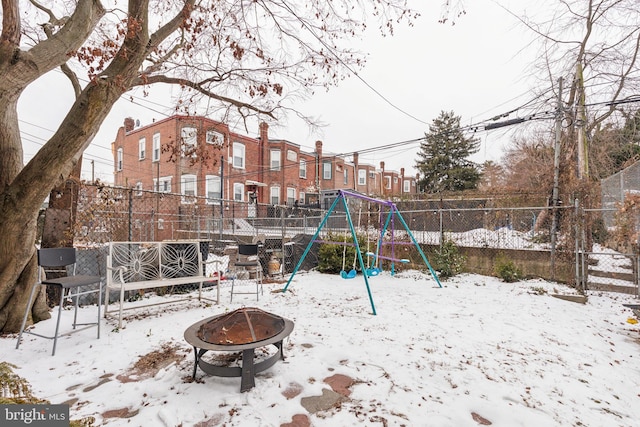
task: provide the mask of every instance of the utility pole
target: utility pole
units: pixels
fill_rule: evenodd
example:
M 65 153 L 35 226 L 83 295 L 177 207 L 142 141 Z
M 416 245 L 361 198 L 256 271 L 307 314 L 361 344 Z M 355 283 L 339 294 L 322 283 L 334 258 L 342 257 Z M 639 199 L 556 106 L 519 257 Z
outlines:
M 556 113 L 555 124 L 554 164 L 552 207 L 551 244 L 551 278 L 555 279 L 555 265 L 556 237 L 558 224 L 557 223 L 559 199 L 559 192 L 560 150 L 560 146 L 562 126 L 562 114 L 563 112 L 562 103 L 563 79 L 561 76 L 558 80 L 558 93 Z
M 578 179 L 582 179 L 588 177 L 589 173 L 589 167 L 587 141 L 585 133 L 586 116 L 585 111 L 585 100 L 584 79 L 582 65 L 581 61 L 579 60 L 576 66 L 576 75 L 577 81 L 578 99 L 575 124 L 577 132 L 577 139 L 578 165 L 577 169 Z

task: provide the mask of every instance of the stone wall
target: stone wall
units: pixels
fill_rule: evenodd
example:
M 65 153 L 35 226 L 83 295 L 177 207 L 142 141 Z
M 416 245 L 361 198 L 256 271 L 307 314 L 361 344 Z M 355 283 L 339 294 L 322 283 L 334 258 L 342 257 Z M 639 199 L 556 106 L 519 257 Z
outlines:
M 458 247 L 460 253 L 466 257 L 464 272 L 494 276 L 495 261 L 500 258 L 511 260 L 522 272 L 525 278 L 541 278 L 547 280 L 551 280 L 571 285 L 575 284 L 575 266 L 573 260 L 561 255 L 556 256 L 554 275 L 551 270 L 551 251 L 523 250 L 514 250 L 468 247 Z M 428 258 L 437 250 L 439 246 L 426 246 L 424 250 Z

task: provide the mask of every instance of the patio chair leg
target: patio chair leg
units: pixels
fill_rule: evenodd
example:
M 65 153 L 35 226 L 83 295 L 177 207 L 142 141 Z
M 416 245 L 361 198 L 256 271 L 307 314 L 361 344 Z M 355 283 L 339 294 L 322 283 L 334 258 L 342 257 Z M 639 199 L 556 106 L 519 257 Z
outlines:
M 21 342 L 21 338 L 23 334 L 31 307 L 32 302 L 37 288 L 39 289 L 39 285 L 35 283 L 32 287 L 29 299 L 26 307 L 17 341 L 16 348 L 17 349 L 18 349 Z
M 79 303 L 79 297 L 77 294 L 79 291 L 79 287 L 76 291 L 74 306 L 74 318 L 72 327 L 75 331 L 76 328 L 77 322 L 77 314 Z M 71 294 L 71 290 L 69 290 L 69 296 L 73 296 Z
M 64 289 L 61 289 L 61 295 L 59 303 L 59 306 L 58 317 L 56 321 L 56 326 L 54 336 L 54 342 L 53 346 L 52 355 L 53 357 L 55 354 L 58 336 L 59 327 L 61 319 L 62 308 L 64 301 Z

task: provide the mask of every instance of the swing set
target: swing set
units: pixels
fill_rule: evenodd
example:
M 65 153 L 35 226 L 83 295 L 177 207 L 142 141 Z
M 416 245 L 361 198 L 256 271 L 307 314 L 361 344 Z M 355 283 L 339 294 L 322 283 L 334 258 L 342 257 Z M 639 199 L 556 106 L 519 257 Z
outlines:
M 337 242 L 343 246 L 343 254 L 341 278 L 350 279 L 357 277 L 356 262 L 359 264 L 365 283 L 373 314 L 376 315 L 376 311 L 368 280 L 369 277 L 376 276 L 381 272 L 380 265 L 380 260 L 391 261 L 391 275 L 395 275 L 395 262 L 408 263 L 409 259 L 395 258 L 395 246 L 403 243 L 396 242 L 394 237 L 395 231 L 395 218 L 399 220 L 410 239 L 439 287 L 443 288 L 436 274 L 401 214 L 393 202 L 380 200 L 346 190 L 338 190 L 338 194 L 322 220 L 315 233 L 302 255 L 282 291 L 285 293 L 314 243 L 336 243 L 316 240 L 340 201 L 345 211 L 348 226 L 352 236 L 355 253 L 353 267 L 349 272 L 345 271 L 346 246 L 352 244 L 347 242 L 347 236 L 345 232 L 344 242 Z M 350 215 L 346 197 L 352 197 L 380 205 L 380 232 L 375 252 L 369 252 L 369 237 L 367 237 L 367 250 L 364 255 L 368 257 L 367 268 L 365 265 L 353 222 Z M 383 242 L 383 238 L 389 229 L 391 236 L 391 256 L 381 256 Z M 388 212 L 383 226 L 383 212 L 387 208 Z M 358 226 L 360 226 L 360 212 L 359 212 Z

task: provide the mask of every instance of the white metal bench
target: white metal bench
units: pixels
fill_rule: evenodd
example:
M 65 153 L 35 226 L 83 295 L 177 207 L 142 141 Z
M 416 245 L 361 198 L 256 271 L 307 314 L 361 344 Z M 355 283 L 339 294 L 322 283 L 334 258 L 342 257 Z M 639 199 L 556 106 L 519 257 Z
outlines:
M 161 242 L 110 242 L 107 260 L 107 274 L 104 316 L 107 317 L 109 313 L 118 312 L 118 327 L 122 329 L 122 322 L 125 299 L 125 292 L 130 291 L 193 284 L 198 286 L 198 300 L 207 299 L 202 296 L 202 282 L 217 281 L 216 303 L 219 303 L 220 274 L 215 277 L 206 277 L 199 241 L 163 241 Z M 114 290 L 119 292 L 118 306 L 116 310 L 109 310 L 109 290 Z M 192 299 L 191 295 L 184 298 L 165 301 L 172 303 Z M 138 305 L 130 308 L 139 308 L 166 303 L 161 302 L 154 304 Z M 211 263 L 221 263 L 217 259 Z

